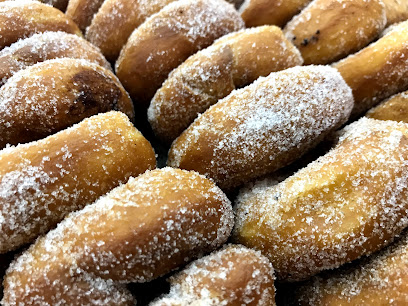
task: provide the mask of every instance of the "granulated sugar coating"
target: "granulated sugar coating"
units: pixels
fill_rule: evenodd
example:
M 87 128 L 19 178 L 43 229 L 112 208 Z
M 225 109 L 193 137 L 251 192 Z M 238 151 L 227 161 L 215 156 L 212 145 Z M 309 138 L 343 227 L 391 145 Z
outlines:
M 77 297 L 72 296 L 71 289 L 79 280 L 92 288 L 96 288 L 106 296 L 110 296 L 108 290 L 117 283 L 146 282 L 165 274 L 194 258 L 215 249 L 224 243 L 230 234 L 233 224 L 233 214 L 231 204 L 221 190 L 211 181 L 196 173 L 172 168 L 166 168 L 149 171 L 137 178 L 131 178 L 128 183 L 118 187 L 108 194 L 79 212 L 73 213 L 43 238 L 41 238 L 11 265 L 5 278 L 3 303 L 10 305 L 33 302 L 40 304 L 47 302 L 54 304 L 63 298 L 80 300 L 88 297 L 83 294 Z
M 239 245 L 228 245 L 222 249 L 192 263 L 187 268 L 170 279 L 171 285 L 170 293 L 151 303 L 150 306 L 200 305 L 212 305 L 216 306 L 229 305 L 255 305 L 264 306 L 275 305 L 275 293 L 273 268 L 268 259 L 261 255 L 261 253 L 244 247 Z
M 222 189 L 231 189 L 262 175 L 272 172 L 291 163 L 320 141 L 330 132 L 336 129 L 347 120 L 353 106 L 353 97 L 350 89 L 335 69 L 325 66 L 293 67 L 281 72 L 271 73 L 267 78 L 260 78 L 252 84 L 242 89 L 234 91 L 228 96 L 217 103 L 195 120 L 193 124 L 174 141 L 169 152 L 168 165 L 196 171 L 213 179 Z
M 105 56 L 111 61 L 115 61 L 132 32 L 144 22 L 150 16 L 158 12 L 168 4 L 176 0 L 105 0 L 102 5 L 94 17 L 86 32 L 86 38 L 95 45 L 99 47 Z
M 115 65 L 118 77 L 136 104 L 146 110 L 156 91 L 166 79 L 169 73 L 191 55 L 212 44 L 214 40 L 227 34 L 241 29 L 245 26 L 240 16 L 233 6 L 222 0 L 179 0 L 171 3 L 160 11 L 149 18 L 131 34 L 126 44 L 123 48 Z
M 323 276 L 314 278 L 299 290 L 298 299 L 299 303 L 303 305 L 378 305 L 404 305 L 408 304 L 408 291 L 406 285 L 408 281 L 408 240 L 407 231 L 395 243 L 379 253 L 358 262 L 357 265 L 346 270 L 334 271 Z
M 26 39 L 23 39 L 0 51 L 0 85 L 2 85 L 14 74 L 19 71 L 37 63 L 56 58 L 71 58 L 84 59 L 96 64 L 100 65 L 107 69 L 111 69 L 110 65 L 96 47 L 79 36 L 62 32 L 47 32 L 34 35 Z
M 93 115 L 112 110 L 123 111 L 132 121 L 134 116 L 133 105 L 131 99 L 114 74 L 108 70 L 84 60 L 64 58 L 51 60 L 34 65 L 18 72 L 8 80 L 4 86 L 0 88 L 0 148 L 8 144 L 24 143 L 40 139 L 57 132 Z
M 60 11 L 50 6 L 37 1 L 23 0 L 16 0 L 14 1 L 6 1 L 0 3 L 0 49 L 9 46 L 20 39 L 29 37 L 36 33 L 39 33 L 49 31 L 62 31 L 79 35 L 82 34 L 74 22 L 68 18 Z
M 125 114 L 118 112 L 110 112 L 89 118 L 70 128 L 39 141 L 7 148 L 0 151 L 0 253 L 8 252 L 34 240 L 35 238 L 51 229 L 66 216 L 69 212 L 81 209 L 132 176 L 136 176 L 155 167 L 155 157 L 153 149 L 150 144 L 133 126 Z
M 242 191 L 237 200 L 237 216 L 234 236 L 236 241 L 259 250 L 270 259 L 279 279 L 290 281 L 305 279 L 323 270 L 334 268 L 380 249 L 390 243 L 408 224 L 407 214 L 408 210 L 407 192 L 408 174 L 408 124 L 363 118 L 347 127 L 343 132 L 337 146 L 328 153 L 276 186 L 270 187 L 267 181 L 259 182 Z
M 284 36 L 280 28 L 273 26 L 265 26 L 241 30 L 230 34 L 217 40 L 214 44 L 192 56 L 172 72 L 152 100 L 148 112 L 148 119 L 156 135 L 163 141 L 169 144 L 183 132 L 194 120 L 197 116 L 219 100 L 230 94 L 232 90 L 246 86 L 262 76 L 266 76 L 272 72 L 286 69 L 303 63 L 300 53 Z

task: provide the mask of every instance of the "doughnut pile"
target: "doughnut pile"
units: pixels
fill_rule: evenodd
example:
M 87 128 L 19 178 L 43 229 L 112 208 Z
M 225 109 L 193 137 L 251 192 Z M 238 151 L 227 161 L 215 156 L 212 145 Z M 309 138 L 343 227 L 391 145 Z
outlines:
M 408 0 L 2 0 L 0 4 L 0 305 L 140 305 L 163 306 L 206 305 L 404 305 L 408 303 L 408 67 Z

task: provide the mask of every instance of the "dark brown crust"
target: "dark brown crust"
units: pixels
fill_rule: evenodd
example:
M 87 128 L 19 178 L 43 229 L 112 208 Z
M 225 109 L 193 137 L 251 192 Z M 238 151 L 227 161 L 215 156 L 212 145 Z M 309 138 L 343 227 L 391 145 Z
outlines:
M 81 31 L 84 32 L 86 28 L 90 25 L 94 16 L 98 11 L 102 4 L 103 4 L 104 0 L 70 0 L 67 7 L 66 11 L 66 15 L 74 21 L 78 26 Z

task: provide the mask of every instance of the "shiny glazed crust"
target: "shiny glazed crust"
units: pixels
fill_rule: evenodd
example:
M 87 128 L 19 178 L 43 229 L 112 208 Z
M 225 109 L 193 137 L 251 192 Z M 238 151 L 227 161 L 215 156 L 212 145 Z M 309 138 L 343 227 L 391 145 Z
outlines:
M 0 254 L 13 250 L 26 243 L 31 242 L 38 236 L 48 231 L 64 218 L 68 213 L 82 208 L 132 176 L 136 176 L 155 167 L 155 154 L 150 144 L 133 126 L 125 114 L 118 112 L 109 112 L 89 118 L 70 128 L 39 141 L 4 149 L 0 153 Z
M 211 46 L 193 55 L 171 73 L 169 77 L 155 95 L 148 110 L 148 119 L 156 135 L 164 142 L 170 143 L 177 137 L 192 123 L 199 113 L 203 113 L 206 109 L 229 94 L 233 89 L 243 87 L 251 83 L 261 76 L 267 76 L 269 73 L 302 64 L 303 61 L 298 51 L 284 36 L 281 30 L 273 25 L 244 30 L 230 34 L 218 40 Z

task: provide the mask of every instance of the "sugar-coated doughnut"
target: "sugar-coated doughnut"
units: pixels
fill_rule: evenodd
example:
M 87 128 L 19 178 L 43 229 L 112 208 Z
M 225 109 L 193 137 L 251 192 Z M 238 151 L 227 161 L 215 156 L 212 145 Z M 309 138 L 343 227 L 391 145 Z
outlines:
M 284 30 L 286 35 L 299 49 L 306 64 L 326 64 L 340 59 L 350 54 L 358 51 L 380 35 L 386 24 L 386 17 L 384 5 L 382 0 L 314 0 L 298 15 L 293 18 L 286 26 Z
M 170 72 L 190 56 L 199 50 L 211 45 L 214 40 L 228 33 L 241 29 L 245 25 L 235 8 L 223 0 L 179 0 L 168 5 L 158 13 L 152 16 L 131 34 L 116 63 L 116 72 L 118 77 L 131 96 L 136 106 L 142 109 L 146 110 L 157 89 L 162 85 Z
M 367 117 L 379 120 L 389 120 L 400 121 L 408 123 L 408 92 L 404 92 L 393 96 L 389 99 L 383 102 L 379 105 L 369 111 L 366 115 Z
M 107 69 L 111 69 L 110 65 L 97 48 L 87 41 L 79 36 L 62 32 L 46 32 L 44 33 L 35 34 L 29 38 L 23 39 L 0 51 L 0 84 L 1 86 L 15 73 L 30 66 L 42 61 L 58 58 L 71 58 L 84 59 L 99 65 Z
M 78 26 L 80 30 L 84 32 L 89 25 L 90 25 L 95 14 L 97 13 L 104 1 L 105 0 L 69 0 L 68 5 L 66 11 L 66 15 L 74 21 Z
M 221 188 L 229 190 L 255 178 L 274 171 L 294 161 L 346 121 L 353 106 L 353 97 L 350 89 L 336 70 L 327 66 L 292 67 L 280 72 L 271 73 L 268 77 L 259 79 L 252 84 L 242 89 L 234 91 L 228 96 L 211 107 L 174 141 L 169 152 L 168 165 L 196 171 L 213 179 Z
M 408 20 L 400 24 L 393 27 L 390 31 L 377 41 L 355 54 L 344 59 L 334 65 L 339 71 L 349 86 L 352 88 L 355 101 L 355 106 L 352 115 L 356 116 L 364 113 L 383 100 L 395 94 L 408 89 Z
M 108 60 L 115 61 L 119 55 L 122 48 L 126 43 L 129 37 L 135 29 L 141 25 L 148 17 L 158 12 L 164 7 L 175 0 L 156 0 L 152 1 L 140 0 L 105 0 L 99 10 L 95 15 L 91 23 L 86 32 L 86 38 L 95 45 L 99 47 Z
M 132 120 L 134 116 L 133 105 L 127 93 L 112 72 L 100 66 L 84 60 L 64 58 L 51 60 L 34 65 L 17 73 L 7 81 L 5 85 L 0 88 L 0 148 L 8 144 L 15 144 L 38 140 L 78 122 L 87 117 L 112 110 L 118 110 L 124 112 Z
M 162 297 L 150 304 L 150 306 L 205 305 L 212 305 L 216 306 L 225 305 L 248 305 L 271 306 L 275 305 L 274 271 L 270 261 L 258 252 L 239 245 L 228 245 L 221 250 L 213 253 L 192 263 L 185 269 L 170 279 L 171 286 L 170 293 Z
M 387 21 L 387 25 L 395 24 L 396 23 L 407 20 L 408 18 L 408 1 L 404 0 L 381 0 L 384 2 L 386 11 Z
M 155 154 L 150 144 L 133 126 L 125 114 L 113 111 L 88 118 L 70 128 L 39 141 L 13 147 L 9 147 L 0 151 L 0 253 L 5 253 L 31 241 L 39 235 L 52 228 L 70 212 L 82 208 L 132 176 L 136 176 L 155 167 Z
M 37 1 L 23 0 L 17 0 L 15 1 L 10 1 L 0 2 L 0 50 L 10 45 L 20 39 L 28 37 L 36 33 L 39 33 L 47 31 L 61 31 L 74 34 L 81 35 L 80 31 L 75 23 L 63 13 L 57 9 Z
M 407 231 L 395 243 L 384 250 L 366 259 L 360 261 L 353 267 L 339 271 L 334 271 L 323 276 L 314 278 L 300 289 L 297 295 L 297 300 L 299 305 L 331 305 L 335 306 L 358 305 L 408 305 L 408 240 Z
M 223 192 L 211 181 L 196 173 L 177 169 L 165 168 L 147 172 L 137 178 L 132 178 L 125 184 L 116 188 L 108 194 L 82 210 L 71 214 L 52 231 L 39 240 L 11 265 L 7 272 L 4 282 L 4 298 L 2 302 L 7 305 L 28 304 L 31 300 L 39 304 L 47 302 L 53 305 L 59 300 L 62 293 L 71 296 L 70 289 L 74 286 L 78 279 L 91 284 L 110 284 L 148 281 L 167 273 L 203 253 L 210 252 L 225 242 L 231 232 L 233 224 L 233 213 L 231 204 Z
M 282 27 L 295 15 L 303 9 L 312 0 L 287 0 L 283 1 L 269 0 L 245 0 L 240 8 L 241 15 L 247 27 L 251 27 L 263 25 L 275 25 Z
M 198 115 L 220 99 L 228 95 L 233 89 L 243 87 L 251 83 L 261 76 L 266 76 L 272 72 L 282 70 L 297 65 L 301 65 L 303 61 L 298 50 L 287 40 L 280 29 L 275 26 L 264 26 L 256 28 L 248 29 L 227 35 L 219 39 L 211 46 L 193 55 L 171 73 L 168 78 L 152 99 L 148 112 L 148 119 L 156 135 L 164 142 L 170 143 L 184 131 L 194 120 Z
M 42 3 L 48 4 L 58 9 L 63 12 L 65 12 L 66 9 L 68 4 L 69 0 L 41 0 Z
M 363 118 L 345 129 L 336 147 L 325 155 L 277 185 L 270 186 L 267 181 L 260 182 L 242 191 L 237 201 L 237 218 L 234 233 L 234 241 L 259 250 L 270 259 L 279 279 L 289 281 L 305 279 L 323 270 L 331 269 L 378 250 L 386 245 L 408 225 L 407 215 L 408 211 L 408 124 Z

